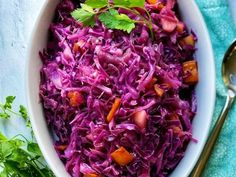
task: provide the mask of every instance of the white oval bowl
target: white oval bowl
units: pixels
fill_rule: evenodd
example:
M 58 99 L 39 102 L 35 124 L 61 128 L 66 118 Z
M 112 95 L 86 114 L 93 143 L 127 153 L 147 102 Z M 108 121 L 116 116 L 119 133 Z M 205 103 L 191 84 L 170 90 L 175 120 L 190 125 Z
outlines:
M 178 0 L 181 16 L 183 20 L 187 25 L 188 28 L 193 30 L 198 37 L 196 57 L 198 64 L 200 76 L 200 81 L 196 89 L 197 102 L 198 108 L 197 113 L 193 121 L 193 137 L 198 140 L 198 143 L 191 142 L 188 146 L 184 157 L 175 169 L 170 175 L 172 177 L 187 177 L 190 173 L 198 159 L 201 152 L 206 141 L 213 113 L 215 101 L 215 68 L 212 48 L 208 32 L 202 16 L 194 0 Z M 38 18 L 34 29 L 29 47 L 27 65 L 26 83 L 29 114 L 31 118 L 32 126 L 38 143 L 47 162 L 57 177 L 68 177 L 70 176 L 66 171 L 53 146 L 53 140 L 47 126 L 39 96 L 40 71 L 42 64 L 38 54 L 38 52 L 46 47 L 49 26 L 54 16 L 54 12 L 59 0 L 46 0 Z

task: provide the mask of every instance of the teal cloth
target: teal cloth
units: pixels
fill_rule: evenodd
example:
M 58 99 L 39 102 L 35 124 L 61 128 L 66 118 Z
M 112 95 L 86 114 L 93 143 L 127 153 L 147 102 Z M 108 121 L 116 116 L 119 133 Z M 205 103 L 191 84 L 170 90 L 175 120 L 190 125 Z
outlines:
M 197 3 L 203 15 L 209 31 L 213 47 L 215 59 L 216 71 L 216 83 L 217 95 L 215 111 L 213 120 L 212 125 L 214 124 L 224 104 L 225 100 L 225 96 L 226 92 L 221 78 L 221 65 L 224 54 L 230 44 L 236 37 L 236 29 L 233 23 L 228 4 L 228 0 L 196 0 Z M 208 163 L 204 172 L 204 177 L 236 177 L 236 113 L 236 105 L 235 103 L 224 126 L 219 139 L 216 145 L 212 155 Z

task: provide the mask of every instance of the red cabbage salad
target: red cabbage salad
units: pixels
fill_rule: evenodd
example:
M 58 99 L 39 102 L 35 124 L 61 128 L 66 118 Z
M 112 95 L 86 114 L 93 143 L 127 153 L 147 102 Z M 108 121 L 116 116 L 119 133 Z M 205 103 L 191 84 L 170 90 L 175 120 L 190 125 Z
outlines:
M 57 7 L 55 17 L 50 27 L 47 49 L 39 53 L 43 63 L 41 71 L 40 96 L 42 100 L 45 116 L 49 127 L 56 136 L 54 143 L 55 148 L 66 169 L 72 177 L 161 177 L 168 176 L 178 164 L 183 157 L 189 142 L 194 140 L 192 136 L 192 121 L 196 113 L 197 105 L 194 91 L 198 80 L 197 62 L 194 58 L 196 35 L 188 30 L 186 26 L 180 19 L 178 11 L 178 3 L 174 0 L 89 0 L 85 1 L 73 0 L 61 0 Z

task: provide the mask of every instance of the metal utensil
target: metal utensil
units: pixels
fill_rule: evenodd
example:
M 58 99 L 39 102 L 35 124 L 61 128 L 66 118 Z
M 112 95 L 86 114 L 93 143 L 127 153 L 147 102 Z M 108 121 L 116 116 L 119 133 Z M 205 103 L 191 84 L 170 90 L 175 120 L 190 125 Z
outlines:
M 231 45 L 227 51 L 224 57 L 222 65 L 222 77 L 225 85 L 227 89 L 227 96 L 225 105 L 211 133 L 210 134 L 208 139 L 200 156 L 198 161 L 190 175 L 190 177 L 200 177 L 205 167 L 207 161 L 212 151 L 218 137 L 229 111 L 230 110 L 235 99 L 236 93 L 236 39 Z

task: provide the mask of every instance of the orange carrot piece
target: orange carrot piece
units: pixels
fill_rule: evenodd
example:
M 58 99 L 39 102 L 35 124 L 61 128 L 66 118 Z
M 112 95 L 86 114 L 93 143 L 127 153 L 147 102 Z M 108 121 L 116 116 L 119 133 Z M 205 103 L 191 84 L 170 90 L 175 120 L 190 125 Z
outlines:
M 84 177 L 98 177 L 100 176 L 94 173 L 90 173 L 88 174 L 84 174 Z
M 188 35 L 188 36 L 184 38 L 180 41 L 181 45 L 186 45 L 195 46 L 195 41 L 193 35 L 191 34 L 192 35 Z
M 74 107 L 80 106 L 82 103 L 83 105 L 84 99 L 80 92 L 76 91 L 70 91 L 69 93 L 68 91 L 67 97 L 68 95 L 70 105 Z
M 184 76 L 185 76 L 184 78 L 184 82 L 187 84 L 192 85 L 190 84 L 195 84 L 197 83 L 199 79 L 198 74 L 197 62 L 194 60 L 190 61 L 188 61 L 183 63 L 183 68 Z
M 128 152 L 124 147 L 121 147 L 112 153 L 111 154 L 112 159 L 118 164 L 122 166 L 124 166 L 128 164 L 132 161 L 133 161 L 134 158 L 133 155 Z
M 146 1 L 156 9 L 160 11 L 161 10 L 164 8 L 164 4 L 160 2 L 157 1 L 159 0 L 148 0 Z
M 74 43 L 73 50 L 74 53 L 77 53 L 79 51 L 79 47 L 80 47 L 78 43 Z
M 180 128 L 176 126 L 174 128 L 173 126 L 173 131 L 174 133 L 180 135 L 178 136 L 183 136 L 184 134 L 183 130 Z
M 170 120 L 179 120 L 179 116 L 175 113 L 173 113 L 172 115 L 171 113 Z
M 151 90 L 149 89 L 153 88 L 154 84 L 157 82 L 157 78 L 153 77 L 149 83 L 147 84 L 145 88 L 148 90 Z
M 164 90 L 160 88 L 161 87 L 157 84 L 155 84 L 154 87 L 155 93 L 156 91 L 157 96 L 162 97 L 164 93 Z
M 75 43 L 74 43 L 73 47 L 73 51 L 74 53 L 83 52 L 83 49 L 81 47 L 86 43 L 82 40 L 79 41 Z
M 56 146 L 55 148 L 60 151 L 64 151 L 68 146 L 69 145 L 58 145 L 60 146 Z
M 163 3 L 158 3 L 157 6 L 157 10 L 159 10 L 159 11 L 163 9 L 165 6 Z
M 109 113 L 107 116 L 106 120 L 108 121 L 106 122 L 109 122 L 114 118 L 115 114 L 119 108 L 121 104 L 121 99 L 119 98 L 115 98 L 115 100 Z
M 183 33 L 184 29 L 185 28 L 184 23 L 180 22 L 178 23 L 177 24 L 176 29 L 178 33 Z
M 159 1 L 157 0 L 148 0 L 146 1 L 150 4 L 155 4 Z

